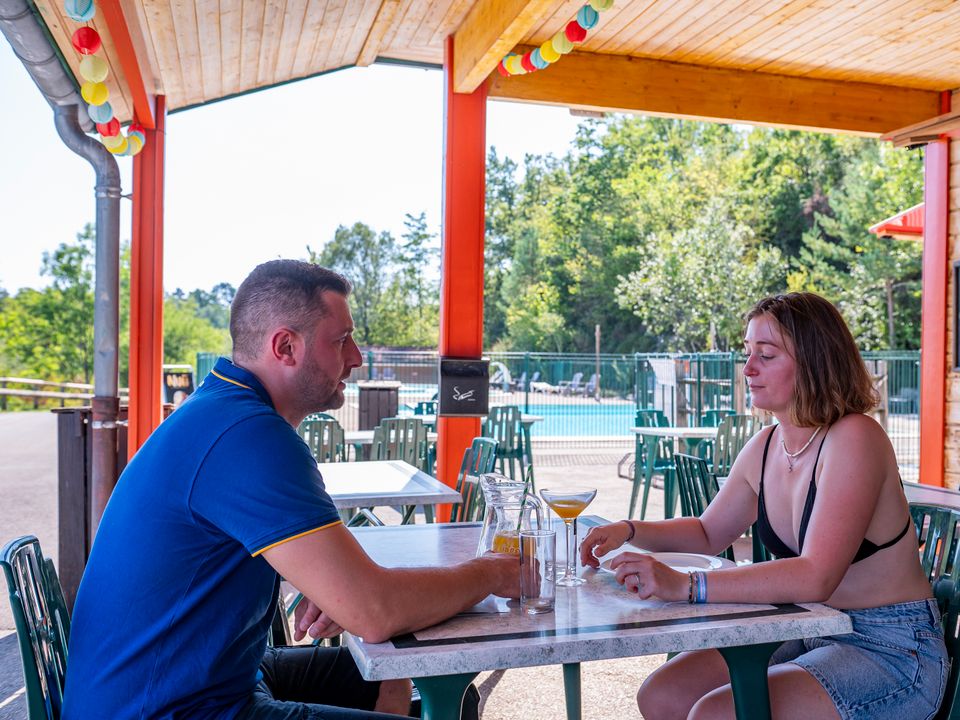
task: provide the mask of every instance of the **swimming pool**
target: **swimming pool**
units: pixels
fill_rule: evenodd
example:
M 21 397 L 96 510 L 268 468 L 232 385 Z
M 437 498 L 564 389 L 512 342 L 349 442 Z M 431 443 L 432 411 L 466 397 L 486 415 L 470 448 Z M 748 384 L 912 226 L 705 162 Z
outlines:
M 607 404 L 590 402 L 562 404 L 546 404 L 532 403 L 523 411 L 529 414 L 544 417 L 543 421 L 532 425 L 531 434 L 535 437 L 566 436 L 620 436 L 631 437 L 631 429 L 634 425 L 636 409 L 632 404 Z

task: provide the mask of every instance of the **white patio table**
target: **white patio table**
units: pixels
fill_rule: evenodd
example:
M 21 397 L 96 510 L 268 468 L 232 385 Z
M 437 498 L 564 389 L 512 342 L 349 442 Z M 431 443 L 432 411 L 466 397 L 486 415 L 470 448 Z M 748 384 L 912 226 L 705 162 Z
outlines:
M 403 461 L 385 461 L 318 463 L 327 490 L 338 510 L 346 511 L 379 506 L 422 506 L 427 523 L 434 522 L 433 507 L 439 504 L 458 503 L 463 500 L 459 493 L 421 470 Z
M 769 656 L 785 640 L 851 632 L 848 616 L 822 605 L 687 604 L 640 600 L 623 590 L 611 573 L 589 569 L 582 572 L 587 582 L 578 588 L 557 588 L 556 612 L 534 616 L 523 614 L 515 602 L 498 601 L 500 612 L 461 614 L 432 627 L 375 645 L 346 633 L 345 641 L 366 680 L 377 680 L 413 677 L 423 699 L 423 717 L 427 720 L 457 720 L 465 687 L 482 671 L 520 667 L 563 664 L 568 718 L 580 718 L 579 666 L 580 662 L 718 647 L 729 665 L 738 720 L 766 720 L 770 714 L 766 675 Z M 480 532 L 478 523 L 354 528 L 358 541 L 377 563 L 393 567 L 450 565 L 474 556 Z M 603 520 L 588 515 L 580 520 L 587 526 Z
M 657 444 L 662 440 L 671 438 L 682 444 L 683 452 L 694 452 L 700 441 L 716 438 L 718 427 L 689 427 L 667 426 L 665 427 L 633 427 L 632 431 L 636 437 L 634 480 L 629 508 L 629 516 L 632 518 L 641 483 L 645 486 L 644 497 L 649 490 L 654 472 L 657 455 Z M 664 518 L 673 518 L 677 495 L 675 483 L 672 473 L 665 473 L 664 482 Z M 641 515 L 645 513 L 646 499 L 643 500 Z M 641 465 L 639 457 L 645 457 L 645 462 Z

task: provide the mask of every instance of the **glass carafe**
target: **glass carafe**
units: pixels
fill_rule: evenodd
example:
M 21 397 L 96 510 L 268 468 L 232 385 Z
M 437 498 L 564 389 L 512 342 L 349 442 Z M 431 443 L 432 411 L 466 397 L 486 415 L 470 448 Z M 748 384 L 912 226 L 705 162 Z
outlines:
M 541 503 L 537 497 L 525 492 L 525 483 L 497 473 L 487 473 L 480 476 L 480 483 L 486 506 L 482 531 L 477 551 L 477 557 L 489 551 L 497 552 L 519 554 L 519 531 L 527 529 L 541 529 L 543 516 Z

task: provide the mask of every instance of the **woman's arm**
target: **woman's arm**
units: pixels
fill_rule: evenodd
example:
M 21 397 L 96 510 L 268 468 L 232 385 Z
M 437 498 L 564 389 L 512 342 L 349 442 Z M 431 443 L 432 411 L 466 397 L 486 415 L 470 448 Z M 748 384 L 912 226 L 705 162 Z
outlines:
M 803 553 L 798 557 L 708 573 L 708 602 L 824 602 L 831 597 L 844 578 L 874 516 L 881 487 L 895 465 L 895 457 L 886 434 L 873 420 L 861 415 L 850 415 L 832 426 L 821 459 L 822 471 L 818 480 L 817 497 L 805 537 Z M 656 596 L 666 600 L 686 600 L 689 588 L 686 574 L 673 571 L 648 557 L 626 554 L 611 563 L 619 579 L 632 590 L 639 583 L 641 597 Z M 702 520 L 707 525 L 707 516 L 714 507 L 712 503 Z

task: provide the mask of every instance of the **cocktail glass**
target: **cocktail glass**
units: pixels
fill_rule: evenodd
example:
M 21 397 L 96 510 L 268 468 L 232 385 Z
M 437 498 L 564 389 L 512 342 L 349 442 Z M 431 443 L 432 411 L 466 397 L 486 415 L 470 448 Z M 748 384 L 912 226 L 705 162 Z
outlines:
M 564 571 L 557 577 L 557 585 L 568 587 L 578 586 L 586 582 L 577 575 L 577 518 L 596 496 L 597 490 L 593 488 L 575 487 L 577 488 L 552 490 L 544 489 L 539 492 L 543 499 L 563 521 L 565 526 L 566 548 L 566 562 Z

